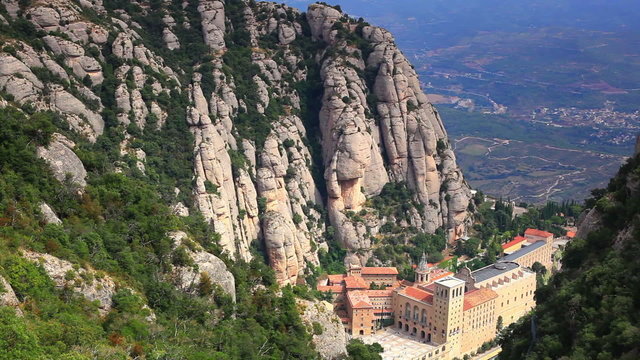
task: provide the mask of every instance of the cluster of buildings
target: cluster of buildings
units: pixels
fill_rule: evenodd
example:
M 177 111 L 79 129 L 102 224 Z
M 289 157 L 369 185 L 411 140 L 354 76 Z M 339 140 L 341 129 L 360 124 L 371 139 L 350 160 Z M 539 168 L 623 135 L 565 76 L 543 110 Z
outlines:
M 398 271 L 393 267 L 351 267 L 346 274 L 331 275 L 316 288 L 321 291 L 331 291 L 334 295 L 334 307 L 348 333 L 355 337 L 374 334 L 383 326 L 389 325 L 397 332 L 421 343 L 432 345 L 420 359 L 451 359 L 475 352 L 482 344 L 495 338 L 497 327 L 511 324 L 527 313 L 535 304 L 536 274 L 530 269 L 536 261 L 551 270 L 552 260 L 553 233 L 528 228 L 525 234 L 504 245 L 504 256 L 496 263 L 474 271 L 464 268 L 456 274 L 428 263 L 424 254 L 415 269 L 415 277 L 413 282 L 397 279 Z

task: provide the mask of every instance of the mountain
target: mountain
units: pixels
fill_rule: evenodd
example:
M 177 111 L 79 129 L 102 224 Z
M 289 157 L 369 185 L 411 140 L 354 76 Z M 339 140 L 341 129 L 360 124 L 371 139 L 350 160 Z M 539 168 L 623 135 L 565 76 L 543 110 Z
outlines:
M 536 295 L 537 306 L 533 312 L 503 334 L 501 359 L 637 359 L 640 354 L 640 319 L 638 315 L 640 292 L 639 268 L 637 259 L 640 254 L 640 152 L 636 151 L 635 157 L 631 158 L 611 181 L 606 189 L 593 191 L 593 197 L 586 202 L 591 208 L 581 216 L 576 239 L 569 244 L 562 259 L 562 271 L 553 276 L 549 284 L 537 290 Z
M 428 96 L 446 120 L 446 129 L 468 184 L 488 195 L 531 204 L 543 204 L 549 201 L 584 200 L 593 188 L 604 187 L 631 153 L 635 134 L 640 131 L 639 90 L 636 85 L 640 80 L 640 26 L 634 17 L 640 10 L 640 3 L 632 0 L 615 1 L 591 0 L 527 0 L 518 2 L 501 0 L 470 1 L 450 0 L 405 0 L 400 4 L 391 0 L 333 0 L 331 4 L 339 3 L 343 10 L 356 17 L 363 17 L 375 25 L 384 27 L 393 33 L 399 47 L 416 68 Z M 287 5 L 306 5 L 314 0 L 287 0 Z
M 386 242 L 428 232 L 442 242 L 464 236 L 471 217 L 470 191 L 458 167 L 440 116 L 424 95 L 415 72 L 388 31 L 351 18 L 338 9 L 322 4 L 310 5 L 306 13 L 275 3 L 234 0 L 225 1 L 24 1 L 2 0 L 0 10 L 0 139 L 0 274 L 3 304 L 17 307 L 20 318 L 3 313 L 0 328 L 11 337 L 0 339 L 0 348 L 12 349 L 8 358 L 62 358 L 111 357 L 192 358 L 315 357 L 316 323 L 340 321 L 326 313 L 303 312 L 296 296 L 313 300 L 304 286 L 287 286 L 312 282 L 322 267 L 384 262 L 372 250 Z M 345 339 L 339 340 L 336 351 L 345 354 Z M 21 339 L 17 348 L 10 345 L 13 337 Z M 248 332 L 250 337 L 224 335 Z M 313 324 L 314 337 L 309 336 L 308 324 Z

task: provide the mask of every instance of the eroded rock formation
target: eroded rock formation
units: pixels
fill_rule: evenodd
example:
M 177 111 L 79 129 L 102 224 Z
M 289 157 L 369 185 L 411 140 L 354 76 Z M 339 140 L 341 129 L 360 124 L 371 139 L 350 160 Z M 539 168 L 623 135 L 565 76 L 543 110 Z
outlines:
M 344 358 L 347 353 L 346 347 L 348 340 L 340 319 L 335 313 L 331 304 L 325 301 L 316 301 L 298 300 L 298 305 L 300 309 L 301 318 L 310 329 L 312 334 L 314 333 L 314 327 L 321 327 L 321 333 L 313 335 L 313 343 L 323 359 L 331 360 Z
M 99 308 L 99 312 L 103 315 L 107 314 L 110 310 L 113 304 L 112 298 L 117 289 L 116 284 L 112 278 L 105 274 L 99 273 L 92 269 L 86 269 L 75 266 L 71 263 L 48 254 L 38 253 L 31 251 L 23 251 L 23 256 L 28 259 L 37 263 L 41 264 L 47 274 L 53 281 L 56 287 L 60 289 L 67 287 L 91 301 L 97 301 Z
M 151 15 L 158 23 L 151 28 L 135 21 L 124 9 L 107 10 L 99 0 L 74 2 L 62 0 L 27 5 L 11 0 L 3 0 L 8 22 L 25 15 L 42 37 L 37 46 L 18 39 L 7 39 L 0 51 L 0 85 L 2 105 L 57 113 L 72 131 L 94 143 L 111 128 L 117 130 L 119 159 L 112 164 L 115 171 L 156 179 L 155 159 L 140 142 L 142 132 L 164 129 L 168 121 L 173 121 L 169 130 L 178 135 L 176 121 L 186 124 L 193 138 L 193 175 L 175 196 L 165 195 L 173 213 L 179 216 L 201 214 L 219 236 L 219 245 L 231 259 L 249 261 L 262 251 L 282 284 L 303 282 L 311 267 L 320 265 L 319 250 L 330 250 L 326 234 L 336 234 L 330 245 L 347 249 L 346 263 L 365 264 L 371 257 L 371 240 L 386 222 L 431 233 L 442 227 L 454 239 L 465 234 L 470 193 L 459 170 L 440 117 L 421 90 L 416 73 L 386 30 L 355 21 L 330 6 L 314 4 L 304 13 L 285 5 L 263 2 L 204 0 L 176 9 L 163 3 L 154 8 L 138 2 L 143 16 Z M 47 147 L 38 148 L 38 154 L 47 161 L 58 181 L 70 180 L 80 190 L 86 186 L 87 173 L 70 140 L 57 133 Z M 402 183 L 412 191 L 412 200 L 404 220 L 377 213 L 370 203 L 389 184 Z M 177 54 L 195 41 L 205 54 L 192 63 L 165 54 Z M 185 269 L 179 271 L 180 286 L 190 288 L 199 281 L 200 273 Z M 216 275 L 219 263 L 204 252 L 191 250 L 193 261 L 204 264 L 215 263 L 210 275 Z M 45 223 L 60 223 L 54 212 L 43 206 L 41 210 Z M 88 8 L 102 20 L 96 21 L 82 12 Z M 194 27 L 199 28 L 195 39 L 184 34 Z M 179 98 L 183 107 L 178 110 L 170 102 Z M 152 34 L 157 42 L 143 37 Z M 188 11 L 194 19 L 184 18 Z

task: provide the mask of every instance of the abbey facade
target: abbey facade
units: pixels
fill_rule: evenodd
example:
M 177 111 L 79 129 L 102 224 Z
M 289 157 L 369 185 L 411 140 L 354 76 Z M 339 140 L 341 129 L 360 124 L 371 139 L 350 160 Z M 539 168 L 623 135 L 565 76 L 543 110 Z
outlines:
M 370 335 L 379 331 L 382 325 L 393 324 L 388 329 L 422 343 L 431 345 L 434 350 L 424 354 L 425 359 L 451 359 L 475 352 L 482 344 L 495 338 L 498 326 L 507 326 L 516 321 L 535 306 L 534 295 L 536 287 L 536 275 L 530 268 L 534 262 L 539 262 L 550 270 L 551 263 L 552 234 L 529 228 L 517 244 L 511 244 L 508 252 L 496 263 L 474 271 L 464 268 L 455 274 L 428 263 L 424 255 L 415 269 L 415 278 L 413 282 L 397 280 L 397 270 L 392 267 L 352 267 L 345 275 L 331 275 L 317 289 L 321 291 L 331 291 L 334 295 L 334 306 L 348 333 L 355 337 Z

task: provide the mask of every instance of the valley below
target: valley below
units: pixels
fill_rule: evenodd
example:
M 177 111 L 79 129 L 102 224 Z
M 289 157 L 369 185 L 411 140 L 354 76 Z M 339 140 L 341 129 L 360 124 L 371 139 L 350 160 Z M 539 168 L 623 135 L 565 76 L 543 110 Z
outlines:
M 633 145 L 640 130 L 640 32 L 631 14 L 638 10 L 638 4 L 626 0 L 605 5 L 597 1 L 559 3 L 555 1 L 539 0 L 529 6 L 522 3 L 505 4 L 499 0 L 480 2 L 434 0 L 429 2 L 407 0 L 403 7 L 393 7 L 391 0 L 333 0 L 356 18 L 362 16 L 372 23 L 390 29 L 401 49 L 414 65 L 430 101 L 438 107 L 468 182 L 475 188 L 493 196 L 535 203 L 548 201 L 581 200 L 588 196 L 591 189 L 605 186 L 618 167 L 633 152 Z M 290 0 L 290 4 L 300 6 L 309 0 Z
M 604 174 L 610 174 L 620 167 L 626 157 L 616 155 L 557 147 L 539 143 L 529 143 L 525 141 L 494 138 L 486 138 L 470 136 L 464 136 L 454 140 L 458 161 L 465 172 L 467 180 L 473 188 L 480 189 L 494 196 L 519 202 L 538 203 L 549 201 L 561 201 L 565 199 L 579 199 L 588 197 L 591 189 L 605 186 L 606 182 L 602 180 Z

